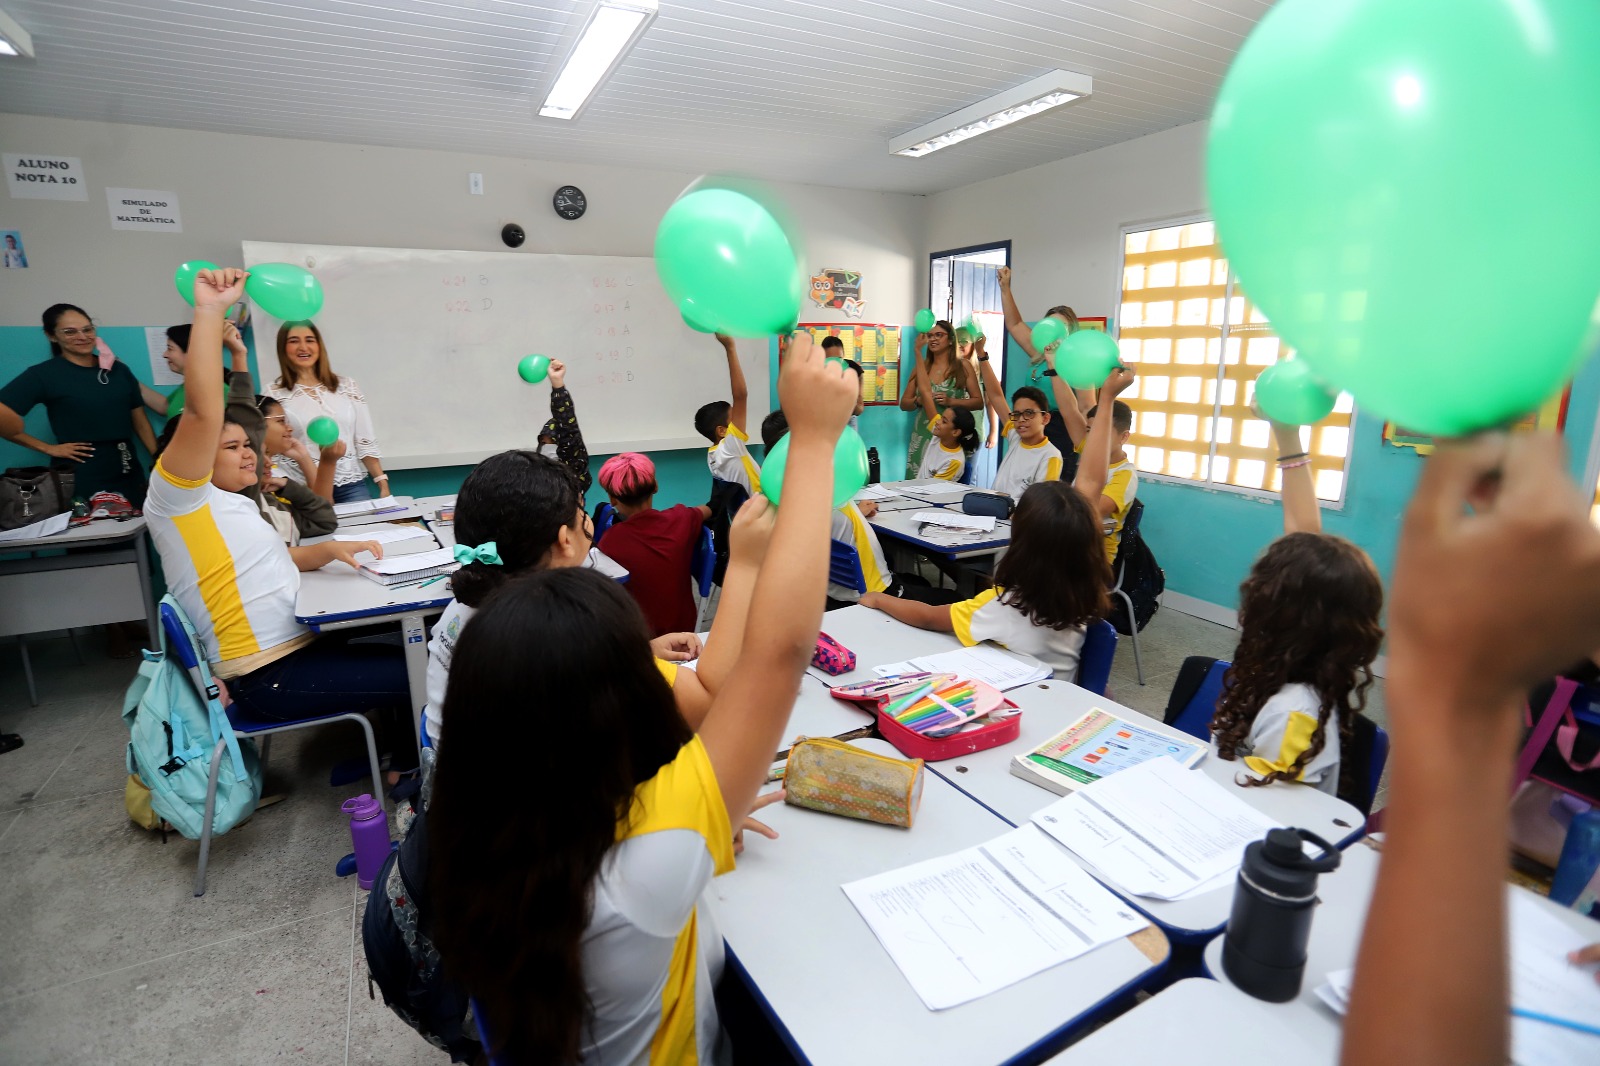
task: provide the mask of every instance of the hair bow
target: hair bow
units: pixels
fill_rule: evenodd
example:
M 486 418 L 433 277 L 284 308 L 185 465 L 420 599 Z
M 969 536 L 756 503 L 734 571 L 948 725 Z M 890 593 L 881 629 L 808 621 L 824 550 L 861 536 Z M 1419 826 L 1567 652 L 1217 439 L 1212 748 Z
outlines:
M 455 560 L 462 565 L 468 565 L 477 562 L 487 565 L 502 565 L 502 560 L 497 550 L 497 542 L 489 541 L 475 547 L 459 544 L 454 546 L 453 553 Z

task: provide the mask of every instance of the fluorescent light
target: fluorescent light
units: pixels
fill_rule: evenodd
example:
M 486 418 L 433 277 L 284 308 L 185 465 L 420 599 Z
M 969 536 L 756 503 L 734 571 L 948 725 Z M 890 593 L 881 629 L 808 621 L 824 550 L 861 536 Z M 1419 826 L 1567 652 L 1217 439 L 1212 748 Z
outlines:
M 600 0 L 570 53 L 539 111 L 540 116 L 568 120 L 576 117 L 600 83 L 611 73 L 658 12 L 658 0 Z
M 0 55 L 33 58 L 34 53 L 31 35 L 5 12 L 0 9 Z
M 1028 82 L 894 138 L 889 143 L 889 151 L 894 154 L 917 158 L 1092 94 L 1092 77 L 1074 72 L 1055 70 Z

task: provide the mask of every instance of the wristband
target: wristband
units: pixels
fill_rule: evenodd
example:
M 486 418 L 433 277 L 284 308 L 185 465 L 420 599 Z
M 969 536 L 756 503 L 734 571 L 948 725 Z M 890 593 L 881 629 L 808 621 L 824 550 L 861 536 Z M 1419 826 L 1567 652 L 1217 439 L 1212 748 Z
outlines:
M 1308 456 L 1289 462 L 1280 462 L 1279 465 L 1280 470 L 1287 470 L 1310 465 L 1313 460 Z
M 383 474 L 379 474 L 371 479 L 376 483 L 389 481 L 389 476 L 385 473 Z
M 1058 373 L 1055 369 L 1047 368 L 1043 372 L 1043 377 L 1059 377 Z
M 1307 457 L 1310 454 L 1306 452 L 1300 452 L 1279 456 L 1277 462 L 1282 463 L 1288 461 Z
M 978 362 L 987 362 L 991 358 L 987 354 L 982 355 L 977 356 Z

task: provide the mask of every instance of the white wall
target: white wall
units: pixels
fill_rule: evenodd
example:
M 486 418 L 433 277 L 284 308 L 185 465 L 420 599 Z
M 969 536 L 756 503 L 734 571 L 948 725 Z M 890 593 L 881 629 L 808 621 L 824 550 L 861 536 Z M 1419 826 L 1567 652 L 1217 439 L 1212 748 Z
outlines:
M 696 174 L 231 135 L 0 113 L 0 149 L 6 152 L 78 156 L 84 165 L 89 197 L 86 202 L 0 198 L 0 229 L 22 230 L 31 269 L 6 272 L 0 287 L 0 326 L 38 326 L 40 311 L 58 300 L 80 304 L 105 325 L 158 325 L 182 320 L 185 309 L 170 280 L 178 263 L 198 257 L 226 264 L 239 262 L 241 239 L 433 249 L 505 250 L 498 235 L 505 222 L 518 221 L 528 233 L 525 250 L 577 254 L 650 255 L 659 216 Z M 906 322 L 924 301 L 923 197 L 799 185 L 775 186 L 806 235 L 808 271 L 835 266 L 863 272 L 867 321 Z M 104 191 L 107 186 L 176 192 L 183 217 L 183 234 L 112 231 Z M 562 221 L 552 210 L 549 197 L 562 184 L 576 184 L 588 195 L 589 212 L 577 222 Z M 802 321 L 830 321 L 842 317 L 807 304 Z M 468 172 L 484 174 L 485 195 L 468 194 Z
M 1031 320 L 1055 304 L 1066 303 L 1080 315 L 1114 317 L 1118 294 L 1119 228 L 1125 224 L 1165 219 L 1204 211 L 1203 164 L 1207 123 L 1199 122 L 933 195 L 927 201 L 925 249 L 928 253 L 1008 239 L 1012 240 L 1013 289 L 1022 313 Z

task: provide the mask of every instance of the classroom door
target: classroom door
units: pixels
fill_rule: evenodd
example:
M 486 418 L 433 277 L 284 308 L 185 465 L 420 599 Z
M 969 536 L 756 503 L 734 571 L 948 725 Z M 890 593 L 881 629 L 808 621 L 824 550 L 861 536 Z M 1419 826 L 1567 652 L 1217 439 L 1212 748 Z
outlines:
M 1009 265 L 1010 241 L 934 254 L 930 261 L 930 306 L 939 318 L 947 319 L 959 327 L 973 317 L 986 336 L 993 369 L 1000 381 L 1005 382 L 1005 331 L 997 269 Z M 992 486 L 999 461 L 999 447 L 991 448 L 980 445 L 971 462 L 973 486 L 986 488 Z M 987 409 L 975 412 L 981 442 L 987 442 L 990 433 Z

